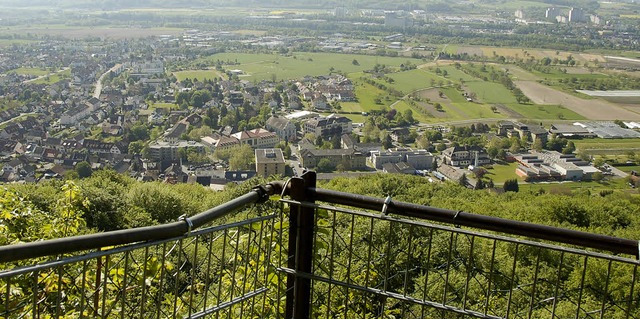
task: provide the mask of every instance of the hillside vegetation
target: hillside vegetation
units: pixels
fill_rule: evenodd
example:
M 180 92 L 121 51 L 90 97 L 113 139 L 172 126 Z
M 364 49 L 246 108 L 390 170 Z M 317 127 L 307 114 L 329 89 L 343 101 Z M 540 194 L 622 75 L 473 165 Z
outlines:
M 173 185 L 137 182 L 109 171 L 102 171 L 89 178 L 76 181 L 56 181 L 41 185 L 8 185 L 3 189 L 0 213 L 0 245 L 80 234 L 123 227 L 132 227 L 172 221 L 182 214 L 194 214 L 247 192 L 251 186 L 266 181 L 255 179 L 221 192 L 213 192 L 196 185 Z M 472 255 L 463 235 L 455 251 L 456 258 L 462 265 L 452 261 L 448 242 L 454 238 L 447 232 L 430 233 L 426 228 L 414 230 L 412 250 L 393 259 L 381 258 L 366 266 L 356 259 L 351 267 L 368 270 L 372 281 L 384 279 L 377 275 L 409 269 L 430 269 L 435 275 L 446 270 L 450 285 L 463 286 L 467 267 L 472 267 L 478 273 L 476 287 L 485 287 L 493 281 L 492 307 L 502 309 L 507 298 L 519 309 L 527 309 L 531 298 L 523 293 L 509 295 L 512 285 L 526 285 L 535 280 L 530 277 L 536 272 L 542 283 L 558 281 L 569 294 L 557 303 L 557 313 L 564 317 L 575 312 L 574 299 L 583 298 L 583 309 L 599 309 L 603 298 L 622 305 L 632 279 L 632 267 L 619 268 L 606 279 L 601 275 L 606 274 L 606 262 L 590 261 L 590 274 L 583 285 L 599 289 L 585 289 L 584 295 L 574 296 L 580 286 L 582 258 L 556 258 L 557 253 L 551 253 L 537 262 L 535 251 L 523 248 L 523 253 L 512 252 L 507 244 L 494 247 L 495 261 L 483 252 L 491 249 L 491 240 L 477 239 L 477 251 Z M 380 174 L 357 179 L 337 178 L 319 187 L 380 197 L 391 195 L 396 200 L 577 229 L 629 238 L 638 238 L 640 203 L 640 196 L 620 192 L 606 192 L 595 194 L 587 192 L 556 194 L 541 192 L 508 192 L 500 195 L 490 191 L 473 191 L 453 183 L 433 184 L 420 177 Z M 344 267 L 335 266 L 350 263 L 351 253 L 334 252 L 365 251 L 382 247 L 400 249 L 407 245 L 406 230 L 393 230 L 383 221 L 369 224 L 368 219 L 358 219 L 351 227 L 352 216 L 342 216 L 332 219 L 326 210 L 318 210 L 318 222 L 321 226 L 316 238 L 318 251 L 313 255 L 317 264 L 335 268 L 334 276 L 344 276 Z M 188 267 L 177 269 L 173 266 L 180 262 L 172 257 L 159 264 L 152 258 L 156 270 L 173 271 L 185 287 L 192 285 L 214 289 L 218 284 L 223 290 L 245 288 L 242 268 L 247 262 L 238 257 L 227 261 L 220 280 L 208 280 L 207 267 L 198 268 L 196 274 Z M 389 280 L 386 290 L 403 291 L 408 295 L 439 301 L 446 285 L 442 279 L 433 278 L 426 287 L 426 275 L 418 272 L 403 280 Z M 366 295 L 349 295 L 349 310 L 344 313 L 347 318 L 377 314 L 381 305 L 395 303 Z M 272 269 L 257 268 L 261 274 L 269 273 L 271 289 L 266 298 L 274 302 L 285 284 Z M 315 314 L 326 313 L 327 309 L 339 309 L 346 301 L 339 293 L 311 310 Z M 331 249 L 334 255 L 327 259 L 325 255 L 331 231 L 346 239 L 350 233 L 358 238 L 372 238 L 352 243 L 337 241 Z M 172 281 L 162 282 L 151 272 L 146 280 L 159 291 L 168 293 L 158 298 L 172 299 Z M 485 289 L 471 289 L 464 293 L 472 310 L 483 306 Z M 253 307 L 244 309 L 261 318 L 275 317 L 275 312 L 283 313 L 284 309 Z M 122 265 L 109 273 L 108 288 L 117 289 L 119 272 L 135 265 Z M 30 298 L 27 293 L 32 281 L 25 279 L 13 284 L 21 289 L 14 298 Z M 81 275 L 82 269 L 69 265 L 67 282 Z M 510 272 L 517 259 L 516 282 L 500 279 Z M 180 290 L 180 298 L 206 298 L 206 294 L 189 295 L 190 289 Z M 551 292 L 538 288 L 535 299 L 543 303 Z M 273 244 L 280 235 L 267 231 L 261 239 Z M 70 303 L 66 313 L 71 318 L 79 315 L 77 304 Z M 134 300 L 144 293 L 134 287 L 127 293 L 127 299 Z M 215 222 L 221 224 L 236 219 L 247 218 L 247 214 L 237 214 Z M 547 309 L 543 307 L 533 312 L 533 317 L 545 317 Z M 451 292 L 452 303 L 462 300 L 461 291 Z M 321 295 L 331 288 L 319 284 L 315 289 Z M 401 310 L 390 307 L 385 310 L 385 318 Z M 622 314 L 624 308 L 609 309 L 609 314 Z M 258 253 L 249 264 L 267 257 Z M 223 244 L 217 243 L 209 249 L 224 249 Z M 53 288 L 49 298 L 55 299 L 57 288 Z M 0 264 L 0 269 L 12 268 L 10 264 Z M 436 316 L 438 310 L 428 309 L 429 314 Z M 277 221 L 278 229 L 288 222 Z M 557 277 L 559 266 L 563 270 L 562 277 Z M 352 280 L 361 281 L 363 276 L 354 276 Z M 67 287 L 65 291 L 75 294 L 75 290 Z M 601 290 L 606 281 L 610 288 Z M 179 313 L 185 312 L 187 308 L 180 307 Z M 465 262 L 474 265 L 461 267 Z M 152 300 L 145 307 L 154 306 Z M 117 306 L 113 313 L 121 311 Z M 419 308 L 407 310 L 419 312 Z

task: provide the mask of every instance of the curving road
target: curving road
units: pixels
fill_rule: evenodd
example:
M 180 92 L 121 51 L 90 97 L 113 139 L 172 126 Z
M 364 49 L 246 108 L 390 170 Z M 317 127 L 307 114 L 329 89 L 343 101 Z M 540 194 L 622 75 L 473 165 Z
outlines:
M 95 89 L 93 94 L 92 96 L 99 99 L 101 92 L 103 88 L 103 84 L 102 83 L 104 79 L 110 72 L 114 72 L 119 68 L 123 65 L 122 64 L 118 64 L 113 67 L 101 75 L 97 81 L 95 85 Z

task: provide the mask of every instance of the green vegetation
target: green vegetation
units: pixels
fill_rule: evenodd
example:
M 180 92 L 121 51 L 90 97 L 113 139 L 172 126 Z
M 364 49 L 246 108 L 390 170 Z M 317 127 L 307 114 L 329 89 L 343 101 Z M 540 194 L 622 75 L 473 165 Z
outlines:
M 585 151 L 604 150 L 615 151 L 636 150 L 640 149 L 640 139 L 604 139 L 597 138 L 593 139 L 587 139 L 577 140 L 574 142 L 578 151 Z
M 200 81 L 208 80 L 212 80 L 216 78 L 226 78 L 226 76 L 220 72 L 215 70 L 190 70 L 186 71 L 178 71 L 173 73 L 176 77 L 178 81 L 182 81 L 186 79 L 197 79 Z
M 22 68 L 15 69 L 9 72 L 14 72 L 17 74 L 29 75 L 36 76 L 40 76 L 45 75 L 51 73 L 53 73 L 48 70 L 39 68 L 32 68 L 20 67 Z
M 290 55 L 272 54 L 219 53 L 193 62 L 194 65 L 202 64 L 214 66 L 219 60 L 226 70 L 237 69 L 244 71 L 242 78 L 250 81 L 295 79 L 310 76 L 327 75 L 333 72 L 347 74 L 372 69 L 375 64 L 384 64 L 389 66 L 398 67 L 409 60 L 419 61 L 404 57 L 389 57 L 348 54 L 296 52 Z M 351 63 L 354 59 L 358 61 L 358 65 Z
M 508 107 L 516 112 L 520 114 L 525 118 L 530 119 L 576 120 L 582 120 L 586 119 L 586 118 L 562 106 L 554 105 L 544 105 L 522 104 L 509 104 Z

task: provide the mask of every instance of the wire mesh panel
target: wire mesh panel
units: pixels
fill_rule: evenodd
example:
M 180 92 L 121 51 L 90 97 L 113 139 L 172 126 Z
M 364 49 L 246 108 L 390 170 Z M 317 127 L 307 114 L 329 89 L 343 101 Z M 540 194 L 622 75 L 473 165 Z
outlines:
M 316 207 L 316 228 L 314 240 L 313 274 L 299 273 L 295 275 L 312 278 L 312 318 L 640 318 L 639 297 L 636 291 L 638 261 L 630 259 L 571 248 L 436 225 L 363 212 L 304 203 Z
M 176 239 L 113 248 L 77 256 L 61 256 L 57 260 L 39 263 L 35 260 L 24 260 L 14 265 L 1 265 L 5 268 L 15 267 L 0 272 L 0 318 L 70 318 L 89 317 L 112 318 L 177 318 L 182 317 L 239 318 L 276 317 L 284 310 L 284 303 L 277 294 L 267 294 L 268 289 L 276 292 L 280 290 L 282 279 L 270 262 L 281 250 L 277 244 L 282 224 L 281 210 L 272 215 L 252 218 L 241 222 L 204 229 Z

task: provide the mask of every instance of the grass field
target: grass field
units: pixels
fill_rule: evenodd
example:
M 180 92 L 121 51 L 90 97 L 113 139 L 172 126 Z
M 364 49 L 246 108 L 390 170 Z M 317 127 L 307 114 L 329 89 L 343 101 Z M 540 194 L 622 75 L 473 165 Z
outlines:
M 532 119 L 565 120 L 584 120 L 586 118 L 562 106 L 554 105 L 543 105 L 523 104 L 514 103 L 505 105 L 521 115 L 525 118 Z
M 328 75 L 331 71 L 348 74 L 371 69 L 377 64 L 383 64 L 388 66 L 397 67 L 408 61 L 418 65 L 422 60 L 403 57 L 387 57 L 330 53 L 296 53 L 290 56 L 275 54 L 241 54 L 222 53 L 205 58 L 208 63 L 219 61 L 225 62 L 225 68 L 243 70 L 246 74 L 243 78 L 249 80 L 278 80 L 295 79 L 310 76 Z
M 148 109 L 151 110 L 158 109 L 156 108 L 173 109 L 179 109 L 179 106 L 173 103 L 154 103 L 150 105 Z
M 506 180 L 511 179 L 518 177 L 515 173 L 516 168 L 518 167 L 518 163 L 514 162 L 515 163 L 497 164 L 493 164 L 491 169 L 488 169 L 488 173 L 484 176 L 491 178 L 496 184 L 503 184 Z
M 216 70 L 189 70 L 187 71 L 180 71 L 174 72 L 174 74 L 178 80 L 178 81 L 182 81 L 188 78 L 191 79 L 196 79 L 196 78 L 200 81 L 208 80 L 216 78 L 226 78 L 226 76 Z
M 436 82 L 439 80 L 443 80 L 443 78 L 432 73 L 426 71 L 422 69 L 417 69 L 408 71 L 395 73 L 389 75 L 390 78 L 394 79 L 395 83 L 388 85 L 405 94 L 408 94 L 414 91 L 432 86 L 431 82 L 432 80 Z
M 14 72 L 17 74 L 27 75 L 38 76 L 42 76 L 50 73 L 50 71 L 45 69 L 37 68 L 32 68 L 20 67 L 22 68 L 15 69 L 9 72 Z
M 70 69 L 66 69 L 66 70 L 37 79 L 31 82 L 31 83 L 36 84 L 53 84 L 71 76 L 71 71 Z
M 588 150 L 592 149 L 611 150 L 636 150 L 640 148 L 640 139 L 586 139 L 573 141 L 576 146 L 577 150 Z
M 549 193 L 564 194 L 569 194 L 575 191 L 589 191 L 593 194 L 602 190 L 609 190 L 626 191 L 630 190 L 629 186 L 624 181 L 621 177 L 616 179 L 607 180 L 600 182 L 591 181 L 577 182 L 569 182 L 537 183 L 520 183 L 519 186 L 520 192 L 535 192 L 542 190 Z
M 491 82 L 474 81 L 465 83 L 466 88 L 470 91 L 476 93 L 478 99 L 485 103 L 495 103 L 502 104 L 517 103 L 515 98 L 511 91 L 506 88 L 502 84 Z

